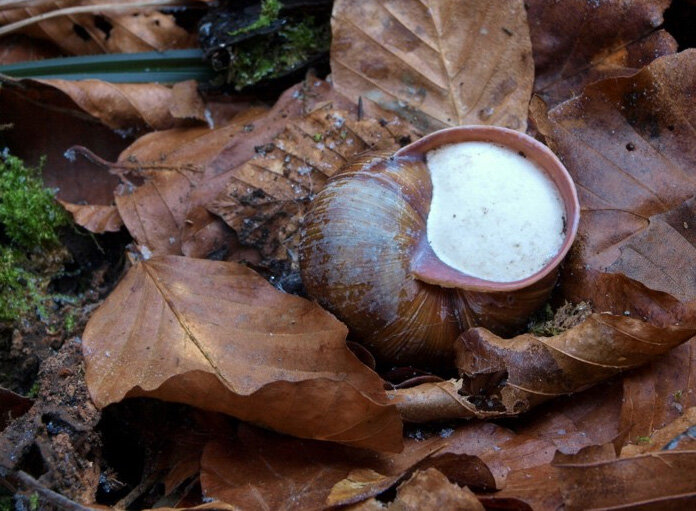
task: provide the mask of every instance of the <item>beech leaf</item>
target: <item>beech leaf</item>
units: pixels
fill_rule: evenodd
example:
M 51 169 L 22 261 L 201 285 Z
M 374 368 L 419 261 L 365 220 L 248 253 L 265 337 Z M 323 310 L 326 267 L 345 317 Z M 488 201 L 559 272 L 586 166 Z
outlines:
M 563 281 L 566 297 L 573 302 L 590 301 L 596 310 L 628 315 L 665 327 L 669 325 L 682 329 L 696 328 L 696 252 L 693 226 L 696 222 L 693 196 L 696 192 L 696 145 L 692 142 L 696 120 L 691 100 L 696 81 L 696 50 L 687 50 L 678 54 L 659 58 L 633 76 L 606 80 L 588 86 L 582 96 L 557 106 L 545 116 L 536 105 L 533 114 L 540 131 L 571 173 L 578 188 L 582 211 L 577 243 L 571 255 Z
M 490 490 L 503 487 L 506 472 L 492 460 L 487 465 L 478 456 L 506 442 L 512 437 L 511 433 L 498 426 L 481 422 L 468 424 L 455 429 L 443 429 L 441 434 L 424 439 L 405 439 L 403 451 L 397 454 L 378 453 L 332 444 L 286 437 L 264 431 L 241 423 L 236 438 L 211 442 L 205 449 L 202 460 L 201 485 L 205 495 L 239 506 L 243 509 L 316 510 L 359 502 L 383 492 L 415 469 L 436 468 L 457 484 Z
M 349 0 L 337 0 L 334 5 L 332 20 L 331 68 L 334 85 L 338 92 L 357 102 L 361 97 L 375 102 L 384 108 L 395 112 L 426 132 L 445 127 L 468 124 L 491 124 L 522 130 L 526 127 L 527 111 L 533 79 L 533 66 L 528 28 L 523 2 L 519 0 L 508 0 L 501 2 L 440 0 L 370 1 L 357 3 Z
M 208 410 L 222 412 L 296 436 L 334 441 L 381 450 L 394 451 L 401 449 L 401 424 L 396 408 L 388 403 L 379 377 L 360 362 L 345 346 L 346 327 L 316 305 L 304 299 L 277 291 L 260 276 L 238 264 L 169 256 L 142 261 L 134 266 L 89 321 L 84 333 L 87 385 L 97 407 L 103 407 L 127 397 L 144 396 L 188 404 Z
M 270 143 L 259 149 L 260 154 L 227 173 L 229 180 L 225 190 L 207 207 L 210 211 L 222 217 L 229 226 L 234 229 L 243 245 L 257 247 L 263 257 L 274 262 L 289 261 L 297 268 L 298 230 L 310 200 L 324 185 L 327 180 L 356 155 L 367 150 L 394 151 L 417 137 L 412 128 L 397 119 L 392 121 L 370 119 L 354 120 L 350 112 L 336 109 L 330 102 L 307 115 L 288 123 L 283 131 Z
M 59 201 L 62 206 L 73 216 L 73 221 L 77 224 L 94 233 L 117 232 L 123 227 L 123 222 L 117 210 L 116 206 L 102 205 L 85 205 L 69 203 L 64 201 Z
M 545 0 L 528 0 L 527 7 L 535 67 L 534 92 L 539 95 L 550 105 L 555 105 L 582 92 L 583 88 L 591 82 L 610 77 L 632 74 L 658 57 L 676 52 L 677 42 L 665 31 L 656 29 L 662 24 L 664 11 L 670 4 L 670 0 L 636 0 L 629 2 L 614 0 L 598 2 L 589 2 L 585 0 L 567 0 L 563 2 L 549 2 Z
M 165 14 L 153 9 L 145 9 L 135 6 L 129 10 L 127 3 L 138 3 L 138 0 L 121 0 L 122 8 L 117 10 L 111 9 L 99 10 L 99 4 L 114 4 L 109 0 L 63 0 L 59 2 L 42 2 L 43 5 L 0 10 L 0 25 L 6 25 L 24 20 L 48 12 L 69 7 L 90 5 L 94 5 L 94 13 L 80 13 L 50 18 L 22 27 L 21 32 L 30 36 L 50 41 L 67 53 L 76 55 L 106 53 L 129 53 L 190 47 L 194 45 L 195 37 L 187 32 L 177 24 L 172 14 Z

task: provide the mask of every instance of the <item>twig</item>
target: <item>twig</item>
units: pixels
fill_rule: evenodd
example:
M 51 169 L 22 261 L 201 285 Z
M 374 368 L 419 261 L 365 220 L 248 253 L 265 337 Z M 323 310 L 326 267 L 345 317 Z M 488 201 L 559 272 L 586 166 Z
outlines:
M 24 27 L 30 25 L 56 17 L 64 16 L 83 13 L 99 13 L 105 11 L 132 10 L 147 7 L 180 6 L 192 5 L 194 2 L 187 0 L 145 0 L 140 2 L 128 3 L 113 3 L 81 6 L 77 6 L 54 10 L 44 13 L 13 23 L 4 26 L 0 28 L 0 36 L 8 34 Z M 8 7 L 4 4 L 0 4 L 1 8 L 5 9 Z M 10 2 L 10 7 L 11 5 L 22 2 Z
M 94 511 L 94 508 L 87 507 L 73 501 L 45 487 L 38 481 L 23 471 L 16 472 L 16 478 L 27 488 L 36 492 L 45 500 L 57 508 L 69 511 Z

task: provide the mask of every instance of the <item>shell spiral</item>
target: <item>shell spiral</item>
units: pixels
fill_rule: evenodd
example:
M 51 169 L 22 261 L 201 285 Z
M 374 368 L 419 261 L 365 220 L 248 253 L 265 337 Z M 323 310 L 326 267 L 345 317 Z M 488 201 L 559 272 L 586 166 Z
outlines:
M 508 333 L 526 322 L 527 318 L 546 298 L 555 282 L 556 271 L 523 292 L 485 292 L 429 283 L 419 279 L 412 270 L 412 262 L 426 236 L 426 223 L 432 196 L 432 186 L 425 159 L 414 156 L 389 156 L 385 154 L 367 154 L 354 161 L 330 180 L 314 199 L 305 220 L 300 242 L 300 268 L 303 282 L 309 294 L 348 325 L 352 334 L 384 364 L 436 368 L 452 365 L 454 341 L 468 327 L 480 325 L 500 333 Z

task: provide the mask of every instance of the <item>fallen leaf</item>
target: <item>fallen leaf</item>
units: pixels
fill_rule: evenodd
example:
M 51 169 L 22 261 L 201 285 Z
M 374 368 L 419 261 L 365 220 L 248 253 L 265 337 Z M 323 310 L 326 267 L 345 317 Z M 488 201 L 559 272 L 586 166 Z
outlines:
M 45 42 L 36 40 L 22 35 L 16 34 L 0 38 L 0 65 L 6 65 L 23 62 L 59 57 L 60 53 L 56 48 Z
M 565 164 L 577 184 L 582 210 L 578 239 L 568 261 L 562 282 L 566 297 L 573 302 L 590 301 L 595 311 L 606 311 L 646 321 L 658 327 L 688 329 L 696 326 L 696 285 L 695 214 L 693 197 L 695 192 L 696 147 L 693 143 L 695 119 L 690 95 L 696 84 L 696 50 L 687 50 L 676 55 L 658 58 L 634 76 L 606 80 L 588 86 L 582 96 L 558 106 L 544 115 L 537 106 L 532 110 L 537 125 L 549 145 Z
M 117 210 L 116 206 L 96 205 L 86 205 L 74 204 L 63 201 L 59 201 L 64 208 L 73 216 L 73 221 L 84 228 L 93 233 L 118 232 L 123 226 L 123 222 Z
M 639 437 L 641 440 L 634 444 L 629 444 L 623 447 L 620 452 L 620 457 L 624 458 L 655 451 L 690 450 L 694 450 L 696 439 L 694 435 L 696 431 L 696 407 L 691 407 L 686 410 L 672 422 L 660 429 L 654 431 L 649 435 Z
M 88 162 L 65 158 L 66 151 L 74 145 L 86 145 L 107 159 L 114 159 L 131 141 L 128 136 L 119 135 L 96 119 L 88 115 L 67 96 L 54 88 L 33 82 L 31 87 L 23 88 L 22 82 L 11 81 L 15 86 L 0 87 L 0 109 L 3 123 L 11 124 L 11 128 L 3 130 L 3 139 L 12 154 L 23 159 L 29 166 L 39 166 L 43 157 L 42 176 L 46 186 L 58 190 L 57 197 L 66 202 L 76 204 L 109 205 L 113 203 L 113 191 L 118 183 L 118 178 L 100 166 Z
M 206 447 L 202 461 L 201 483 L 205 495 L 248 509 L 296 509 L 300 510 L 321 509 L 359 502 L 385 491 L 417 467 L 421 469 L 435 468 L 460 485 L 469 485 L 484 489 L 494 489 L 502 486 L 505 474 L 492 462 L 490 468 L 476 457 L 493 446 L 506 442 L 511 436 L 509 432 L 494 424 L 472 423 L 453 429 L 443 429 L 440 434 L 424 439 L 406 439 L 403 452 L 396 454 L 378 453 L 319 442 L 285 437 L 241 424 L 236 438 L 213 442 Z
M 142 137 L 123 152 L 116 163 L 110 167 L 114 170 L 135 172 L 147 178 L 142 185 L 124 187 L 116 196 L 116 204 L 127 228 L 137 242 L 148 247 L 155 254 L 183 254 L 193 257 L 206 257 L 212 253 L 234 252 L 233 232 L 216 216 L 208 212 L 206 208 L 220 193 L 229 179 L 227 173 L 255 155 L 255 148 L 269 142 L 281 131 L 288 120 L 301 115 L 315 103 L 334 98 L 335 94 L 326 82 L 311 78 L 285 91 L 270 111 L 254 108 L 234 117 L 230 124 L 213 129 L 191 128 L 152 133 Z
M 338 92 L 356 102 L 361 97 L 375 102 L 383 108 L 397 113 L 425 132 L 449 126 L 469 124 L 490 124 L 525 130 L 528 104 L 534 75 L 528 27 L 523 2 L 515 0 L 494 3 L 482 1 L 462 3 L 450 0 L 367 2 L 356 3 L 346 0 L 337 0 L 334 5 L 332 24 L 331 66 L 333 82 Z
M 51 103 L 61 102 L 69 104 L 68 108 L 82 114 L 86 113 L 114 130 L 124 130 L 130 133 L 154 130 L 163 130 L 196 122 L 200 124 L 205 122 L 204 104 L 197 91 L 194 82 L 183 82 L 170 87 L 155 83 L 133 84 L 117 84 L 91 79 L 77 81 L 56 79 L 24 79 L 19 81 L 11 80 L 4 81 L 4 86 L 16 88 L 17 94 L 31 98 L 48 98 Z M 59 99 L 54 96 L 64 94 L 67 98 Z
M 15 393 L 7 389 L 0 387 L 0 431 L 4 430 L 8 423 L 15 418 L 21 416 L 29 410 L 33 404 L 33 400 Z
M 471 379 L 469 391 L 475 395 L 481 394 L 491 401 L 494 408 L 500 407 L 502 413 L 518 414 L 554 397 L 583 390 L 621 372 L 644 364 L 684 342 L 696 333 L 696 326 L 670 326 L 661 328 L 639 320 L 622 316 L 595 313 L 576 326 L 554 337 L 541 337 L 525 334 L 509 339 L 504 339 L 482 328 L 470 329 L 459 338 L 455 347 L 457 354 L 457 365 L 461 372 Z
M 658 451 L 626 458 L 615 458 L 613 449 L 609 446 L 606 450 L 594 450 L 587 453 L 581 452 L 573 456 L 557 455 L 553 463 L 559 470 L 561 489 L 564 498 L 565 508 L 570 511 L 579 510 L 608 509 L 617 510 L 671 510 L 681 507 L 690 508 L 696 501 L 696 451 Z
M 411 127 L 397 120 L 390 122 L 372 119 L 354 120 L 349 112 L 335 109 L 332 104 L 328 104 L 304 116 L 288 123 L 283 131 L 270 143 L 259 148 L 258 155 L 227 173 L 228 181 L 226 188 L 208 207 L 210 211 L 220 216 L 237 234 L 241 243 L 258 249 L 263 258 L 274 263 L 288 261 L 294 270 L 298 271 L 299 229 L 311 199 L 324 185 L 327 179 L 333 175 L 354 156 L 367 150 L 395 151 L 416 137 Z
M 307 300 L 277 291 L 260 276 L 238 264 L 168 256 L 137 263 L 91 318 L 83 334 L 87 384 L 95 405 L 102 407 L 128 397 L 145 396 L 193 405 L 203 409 L 222 412 L 295 436 L 325 440 L 389 451 L 401 450 L 401 424 L 396 408 L 388 403 L 380 378 L 360 362 L 345 345 L 346 328 L 332 316 Z
M 622 426 L 623 438 L 621 444 L 638 442 L 639 438 L 650 438 L 655 431 L 678 419 L 685 409 L 696 406 L 696 394 L 693 384 L 696 373 L 696 351 L 695 340 L 691 341 L 673 350 L 664 357 L 626 376 L 623 381 L 624 391 L 624 403 L 622 407 Z
M 388 511 L 413 511 L 425 509 L 436 509 L 446 511 L 484 511 L 484 507 L 470 490 L 451 483 L 442 473 L 432 467 L 422 471 L 417 471 L 406 481 L 399 486 L 396 491 L 396 496 L 394 500 L 385 505 L 374 499 L 365 502 L 347 509 L 354 511 L 365 511 L 375 509 L 382 509 Z
M 99 4 L 113 4 L 108 0 L 64 0 L 59 2 L 42 2 L 43 5 L 0 10 L 0 25 L 7 25 L 64 8 L 79 6 L 94 5 L 94 12 L 72 14 L 45 19 L 21 28 L 20 32 L 36 38 L 48 40 L 69 54 L 77 55 L 105 53 L 131 53 L 149 51 L 163 51 L 169 49 L 192 47 L 195 42 L 195 37 L 176 24 L 174 16 L 151 9 L 143 9 L 137 5 L 129 9 L 128 3 L 138 4 L 138 0 L 121 0 L 122 9 L 99 9 Z
M 613 0 L 601 2 L 589 2 L 585 0 L 571 0 L 563 2 L 550 2 L 543 0 L 526 1 L 535 67 L 534 93 L 538 94 L 550 105 L 555 105 L 581 92 L 586 85 L 594 81 L 614 76 L 631 74 L 659 56 L 676 52 L 676 41 L 663 30 L 656 30 L 662 24 L 664 11 L 670 4 L 670 0 L 639 0 L 628 2 Z

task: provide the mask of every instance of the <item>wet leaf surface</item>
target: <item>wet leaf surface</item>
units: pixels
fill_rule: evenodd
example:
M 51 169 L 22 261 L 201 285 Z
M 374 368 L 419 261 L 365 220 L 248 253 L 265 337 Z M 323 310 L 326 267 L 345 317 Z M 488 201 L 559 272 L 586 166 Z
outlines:
M 28 398 L 15 393 L 7 389 L 0 387 L 0 432 L 14 419 L 24 414 L 31 408 L 33 401 Z
M 482 2 L 463 3 L 449 0 L 382 2 L 372 1 L 357 3 L 344 0 L 335 1 L 332 19 L 333 35 L 331 53 L 332 75 L 336 90 L 355 102 L 361 97 L 378 103 L 381 107 L 395 112 L 425 132 L 449 126 L 468 124 L 491 124 L 524 130 L 526 126 L 527 109 L 533 78 L 531 47 L 523 2 L 514 0 L 496 3 Z

